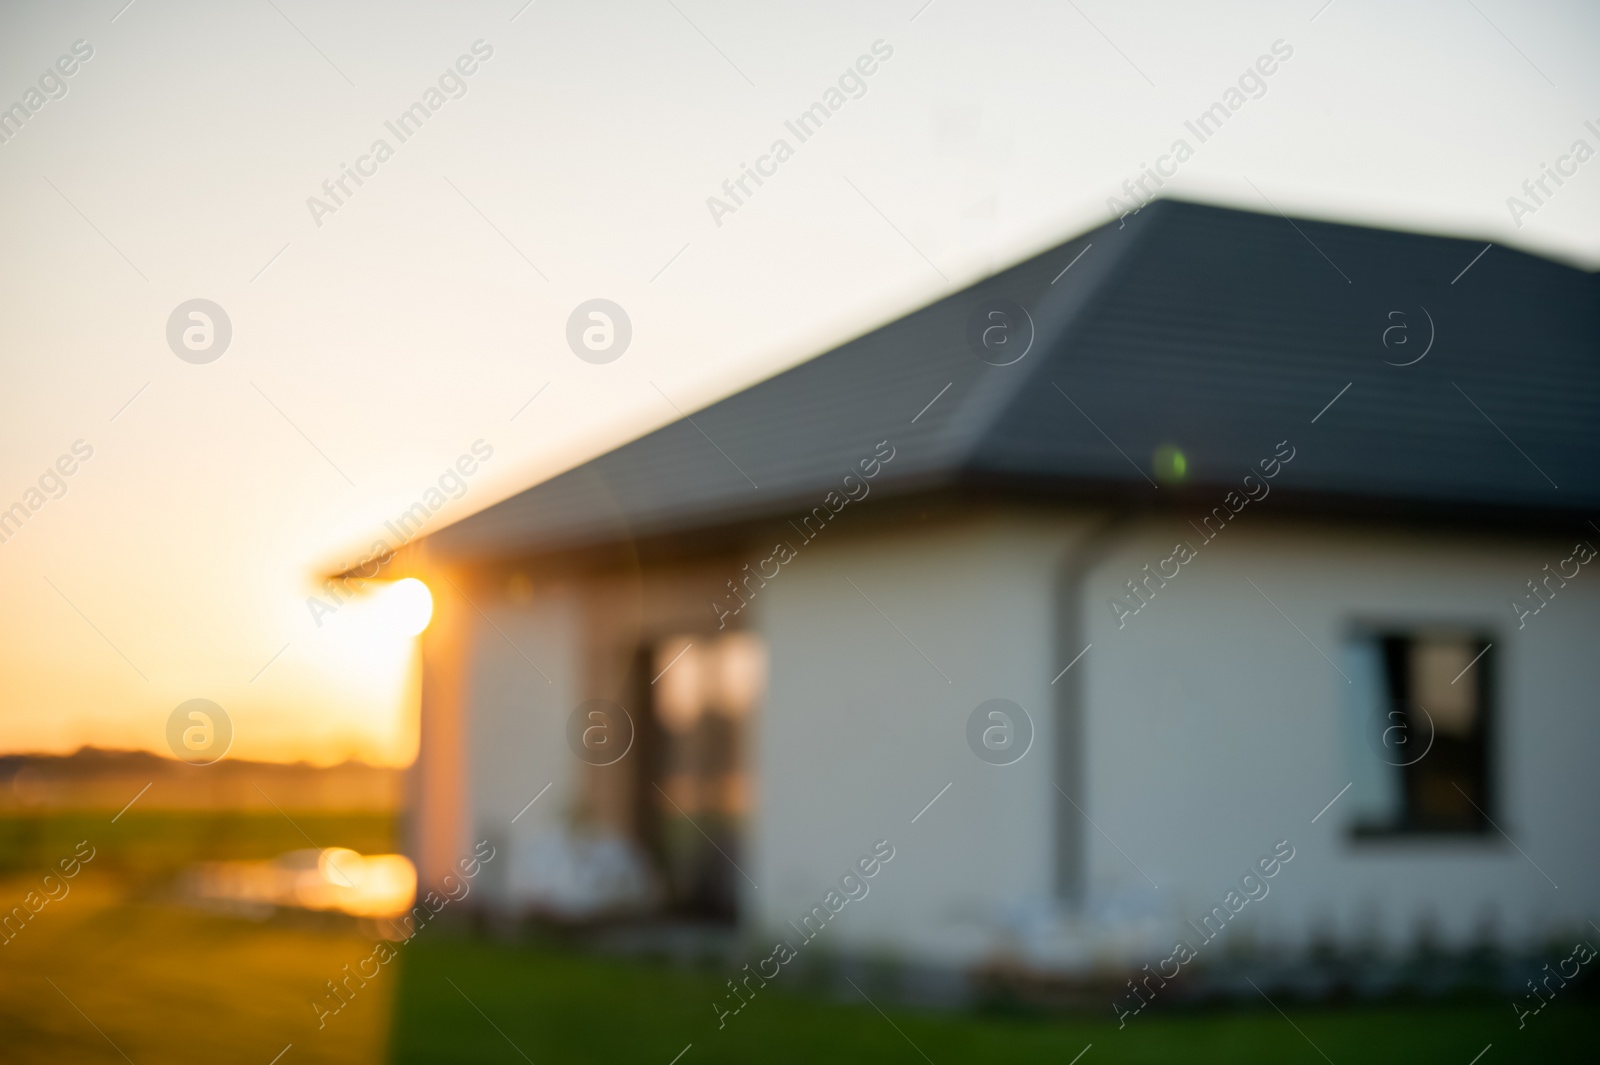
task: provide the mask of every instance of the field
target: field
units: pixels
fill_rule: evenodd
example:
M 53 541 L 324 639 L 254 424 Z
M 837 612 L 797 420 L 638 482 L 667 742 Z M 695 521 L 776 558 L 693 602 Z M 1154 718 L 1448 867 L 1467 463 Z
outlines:
M 372 951 L 372 933 L 351 920 L 280 916 L 261 922 L 197 913 L 169 897 L 171 875 L 198 852 L 211 857 L 265 857 L 306 844 L 301 829 L 320 843 L 373 851 L 391 848 L 393 825 L 382 817 L 304 817 L 297 829 L 280 818 L 126 815 L 113 831 L 103 817 L 0 820 L 0 901 L 8 907 L 37 885 L 43 855 L 69 855 L 78 839 L 99 838 L 95 857 L 72 882 L 71 893 L 47 906 L 0 951 L 0 1055 L 6 1062 L 259 1063 L 378 1063 L 641 1062 L 668 1065 L 688 1046 L 680 1064 L 857 1060 L 891 1063 L 998 1061 L 1067 1065 L 1088 1046 L 1081 1062 L 1208 1062 L 1469 1063 L 1491 1043 L 1480 1063 L 1590 1061 L 1600 1011 L 1587 1002 L 1555 1003 L 1519 1032 L 1508 1001 L 1329 1009 L 1288 1002 L 1212 1013 L 1146 1014 L 1119 1031 L 1111 1016 L 1031 1016 L 922 1012 L 875 1005 L 846 986 L 847 997 L 771 987 L 720 1028 L 712 1006 L 730 973 L 596 957 L 553 947 L 490 943 L 460 927 L 429 926 L 320 1030 L 311 1004 L 341 968 Z

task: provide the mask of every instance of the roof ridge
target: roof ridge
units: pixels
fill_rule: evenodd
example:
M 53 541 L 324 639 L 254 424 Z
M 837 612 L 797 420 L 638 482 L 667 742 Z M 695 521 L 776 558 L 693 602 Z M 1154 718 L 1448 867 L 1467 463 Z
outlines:
M 986 398 L 992 406 L 987 415 L 978 419 L 969 440 L 957 449 L 960 470 L 969 472 L 989 439 L 1015 405 L 1018 397 L 1045 383 L 1039 378 L 1048 377 L 1055 353 L 1059 351 L 1099 296 L 1131 268 L 1137 253 L 1168 215 L 1184 206 L 1183 201 L 1157 200 L 1140 209 L 1149 215 L 1141 220 L 1130 214 L 1114 226 L 1109 222 L 1067 241 L 1035 258 L 1042 258 L 1084 242 L 1083 256 L 1096 244 L 1130 226 L 1134 231 L 1089 266 L 1089 280 L 1071 289 L 1056 290 L 1052 288 L 1060 274 L 1035 298 L 1043 301 L 1035 309 L 1035 345 L 1040 354 L 1031 368 Z M 1078 261 L 1075 257 L 1062 272 Z

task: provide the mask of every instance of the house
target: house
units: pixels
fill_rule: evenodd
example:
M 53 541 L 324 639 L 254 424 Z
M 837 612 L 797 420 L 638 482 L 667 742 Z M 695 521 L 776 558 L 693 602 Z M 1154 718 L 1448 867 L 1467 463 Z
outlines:
M 1002 959 L 1046 972 L 1124 971 L 1270 947 L 1538 945 L 1600 913 L 1600 653 L 1600 527 L 1600 284 L 1591 273 L 1496 245 L 1166 201 L 1060 245 L 430 535 L 389 566 L 429 583 L 438 605 L 423 642 L 421 753 L 413 772 L 414 855 L 428 883 L 485 837 L 503 854 L 481 894 L 507 909 L 587 918 L 632 908 L 726 923 L 746 934 L 963 970 Z

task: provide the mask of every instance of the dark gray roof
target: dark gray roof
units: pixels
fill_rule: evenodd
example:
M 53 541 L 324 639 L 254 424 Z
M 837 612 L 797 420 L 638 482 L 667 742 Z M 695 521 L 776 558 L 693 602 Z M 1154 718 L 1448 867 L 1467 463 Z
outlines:
M 884 439 L 896 449 L 872 490 L 890 494 L 942 489 L 1211 505 L 1285 439 L 1297 452 L 1273 486 L 1291 505 L 1413 514 L 1574 516 L 1600 509 L 1600 287 L 1594 274 L 1509 249 L 1465 241 L 1165 201 L 1051 250 L 666 426 L 431 535 L 429 551 L 459 558 L 516 555 L 707 528 L 810 509 Z M 986 365 L 967 342 L 968 322 L 980 303 L 1007 298 L 1029 310 L 1037 334 L 1027 355 L 1010 366 Z M 1154 453 L 1165 444 L 1182 449 L 1189 467 L 1183 484 L 1152 485 Z

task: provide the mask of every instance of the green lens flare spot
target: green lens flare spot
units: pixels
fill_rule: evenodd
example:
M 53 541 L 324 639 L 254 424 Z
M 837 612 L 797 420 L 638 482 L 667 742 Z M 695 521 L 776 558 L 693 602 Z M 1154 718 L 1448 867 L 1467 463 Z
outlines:
M 1153 468 L 1157 480 L 1166 483 L 1180 483 L 1186 479 L 1188 468 L 1188 461 L 1183 451 L 1174 445 L 1164 444 L 1156 449 L 1153 458 Z

